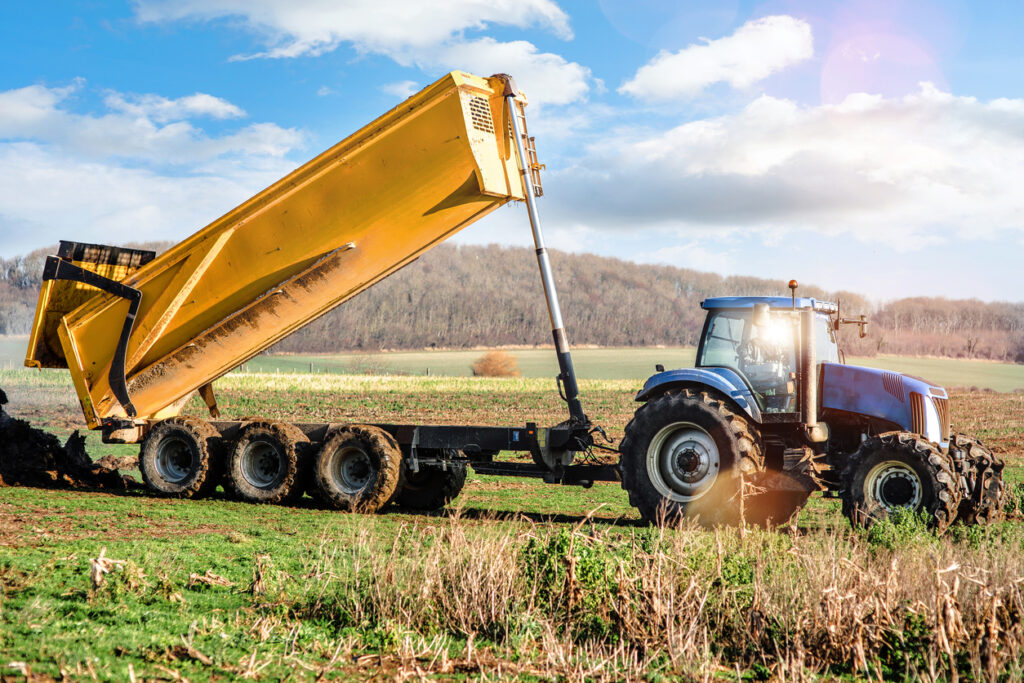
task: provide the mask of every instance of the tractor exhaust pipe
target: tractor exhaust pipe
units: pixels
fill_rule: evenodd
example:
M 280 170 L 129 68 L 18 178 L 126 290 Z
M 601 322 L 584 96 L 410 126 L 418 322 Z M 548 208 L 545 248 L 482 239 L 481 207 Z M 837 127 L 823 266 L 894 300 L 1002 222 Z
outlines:
M 828 440 L 828 432 L 827 425 L 818 422 L 818 387 L 816 345 L 816 332 L 815 328 L 816 314 L 813 307 L 800 311 L 801 343 L 800 391 L 801 401 L 801 419 L 807 440 L 814 443 L 820 443 Z
M 512 78 L 506 75 L 504 97 L 520 162 L 525 197 L 544 291 L 550 318 L 560 372 L 558 378 L 560 392 L 568 405 L 571 422 L 585 426 L 589 421 L 583 411 L 579 396 L 577 381 L 548 254 L 544 243 L 536 201 L 535 189 L 530 167 L 530 159 L 527 155 L 524 143 L 525 129 L 525 116 L 515 99 L 518 93 Z

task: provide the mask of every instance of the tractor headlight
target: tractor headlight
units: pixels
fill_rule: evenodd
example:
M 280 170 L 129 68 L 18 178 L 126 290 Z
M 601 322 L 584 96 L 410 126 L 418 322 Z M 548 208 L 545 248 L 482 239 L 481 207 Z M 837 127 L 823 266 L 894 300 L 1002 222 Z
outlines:
M 926 397 L 924 401 L 925 423 L 925 430 L 923 434 L 928 440 L 934 443 L 942 445 L 944 438 L 941 427 L 941 422 L 935 405 L 931 397 Z
M 924 437 L 928 440 L 941 446 L 945 445 L 946 436 L 943 432 L 943 422 L 932 397 L 916 392 L 911 392 L 910 396 L 911 410 L 911 431 Z

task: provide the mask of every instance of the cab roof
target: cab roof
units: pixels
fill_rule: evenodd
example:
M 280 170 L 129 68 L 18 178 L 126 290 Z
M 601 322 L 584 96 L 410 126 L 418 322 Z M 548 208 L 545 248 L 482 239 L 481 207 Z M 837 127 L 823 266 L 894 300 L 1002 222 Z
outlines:
M 786 309 L 793 309 L 793 301 L 791 297 L 779 296 L 762 296 L 760 297 L 714 297 L 705 299 L 701 303 L 702 308 L 707 310 L 718 309 L 737 309 L 752 308 L 756 304 L 768 304 L 771 308 Z M 795 301 L 796 309 L 809 308 L 821 312 L 832 313 L 837 311 L 837 307 L 834 303 L 822 301 L 807 297 L 797 297 Z

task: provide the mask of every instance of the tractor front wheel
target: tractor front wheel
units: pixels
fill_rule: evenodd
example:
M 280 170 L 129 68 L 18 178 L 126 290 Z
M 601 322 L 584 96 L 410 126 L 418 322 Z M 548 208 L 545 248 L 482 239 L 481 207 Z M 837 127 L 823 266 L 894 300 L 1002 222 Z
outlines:
M 891 432 L 866 439 L 851 457 L 843 473 L 843 511 L 854 526 L 868 527 L 881 520 L 897 509 L 907 508 L 928 514 L 930 526 L 941 533 L 957 518 L 960 495 L 950 458 L 930 442 L 915 434 L 900 432 Z
M 976 524 L 987 524 L 999 519 L 1002 515 L 1005 498 L 1005 484 L 1002 474 L 1004 462 L 998 459 L 976 439 L 962 434 L 953 434 L 950 445 L 950 450 L 959 449 L 966 460 L 968 488 L 959 507 L 958 518 L 960 522 Z
M 695 518 L 707 525 L 740 523 L 745 517 L 743 506 L 744 483 L 764 467 L 759 436 L 744 416 L 732 410 L 724 400 L 707 392 L 683 390 L 654 398 L 639 408 L 626 428 L 621 450 L 622 487 L 628 492 L 631 505 L 637 508 L 646 521 L 658 524 L 671 523 L 683 517 Z

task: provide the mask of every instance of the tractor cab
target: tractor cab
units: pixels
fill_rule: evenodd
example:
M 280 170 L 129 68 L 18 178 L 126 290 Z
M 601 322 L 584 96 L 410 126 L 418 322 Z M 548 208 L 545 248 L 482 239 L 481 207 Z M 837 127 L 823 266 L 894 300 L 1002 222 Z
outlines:
M 697 352 L 696 367 L 729 370 L 736 374 L 747 387 L 762 414 L 795 414 L 799 412 L 798 397 L 798 376 L 801 359 L 801 311 L 814 310 L 815 350 L 816 362 L 839 362 L 839 353 L 831 317 L 837 310 L 836 305 L 809 298 L 769 297 L 717 297 L 704 300 L 702 306 L 708 313 Z

